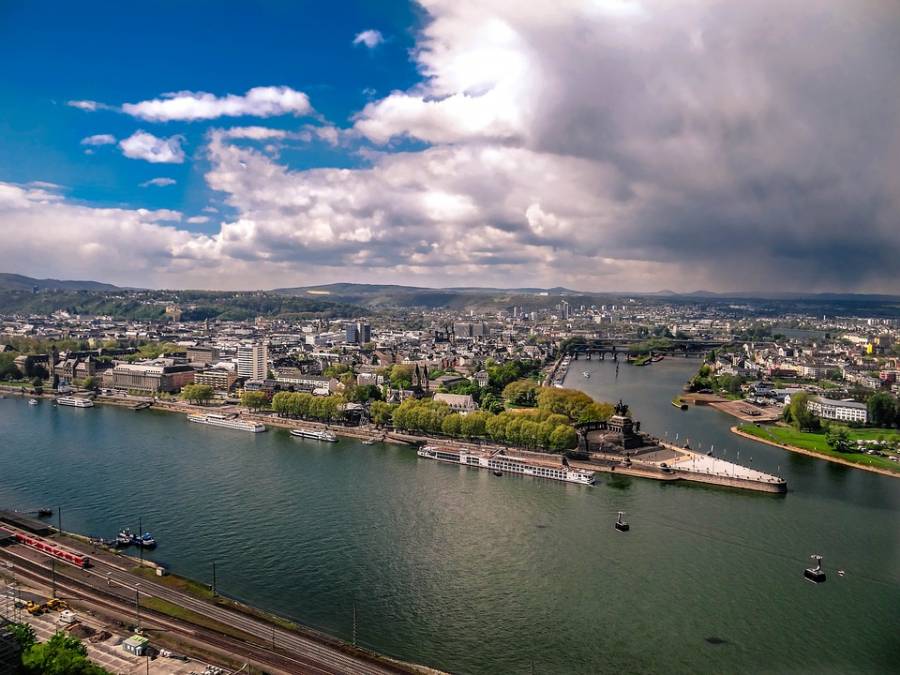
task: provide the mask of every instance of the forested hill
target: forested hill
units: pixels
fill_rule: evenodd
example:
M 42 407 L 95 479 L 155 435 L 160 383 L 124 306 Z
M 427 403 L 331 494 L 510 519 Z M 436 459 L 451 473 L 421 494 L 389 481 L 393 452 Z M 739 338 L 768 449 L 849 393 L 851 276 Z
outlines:
M 276 317 L 281 316 L 337 318 L 357 316 L 364 313 L 364 309 L 346 303 L 323 299 L 290 297 L 271 293 L 249 292 L 163 291 L 135 291 L 43 290 L 38 292 L 0 289 L 0 314 L 12 315 L 49 314 L 61 310 L 74 314 L 89 315 L 107 315 L 116 318 L 143 320 L 163 319 L 167 305 L 177 306 L 182 311 L 182 320 L 220 319 L 225 320 L 246 320 L 261 316 Z

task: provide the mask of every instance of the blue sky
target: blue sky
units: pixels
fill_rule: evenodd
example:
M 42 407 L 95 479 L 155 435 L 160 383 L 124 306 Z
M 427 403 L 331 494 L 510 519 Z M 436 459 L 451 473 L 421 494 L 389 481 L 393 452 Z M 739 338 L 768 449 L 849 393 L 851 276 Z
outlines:
M 129 286 L 252 289 L 348 281 L 424 285 L 557 286 L 600 291 L 844 291 L 900 293 L 900 86 L 900 4 L 881 0 L 824 3 L 819 0 L 694 0 L 689 3 L 654 0 L 418 0 L 411 2 L 53 2 L 6 0 L 0 11 L 0 270 L 41 277 L 90 278 Z
M 409 54 L 422 13 L 404 2 L 128 2 L 86 3 L 29 1 L 0 3 L 0 63 L 16 65 L 4 71 L 0 99 L 0 180 L 13 182 L 46 181 L 64 186 L 67 197 L 99 205 L 176 209 L 197 216 L 210 203 L 221 206 L 221 200 L 204 183 L 203 137 L 208 128 L 222 126 L 221 120 L 150 123 L 108 109 L 89 114 L 65 104 L 71 100 L 92 100 L 115 106 L 158 97 L 163 93 L 184 90 L 236 95 L 257 86 L 285 86 L 307 93 L 315 110 L 329 122 L 342 126 L 373 97 L 410 86 L 420 79 Z M 124 157 L 115 145 L 94 147 L 81 145 L 82 139 L 99 133 L 125 139 L 140 128 L 159 136 L 184 135 L 183 147 L 191 160 L 178 164 L 154 164 Z M 293 167 L 358 165 L 361 160 L 351 154 L 334 152 L 324 143 L 281 155 Z M 289 129 L 318 120 L 287 115 L 266 119 L 266 126 Z M 372 29 L 380 31 L 386 40 L 373 49 L 352 42 L 358 33 Z M 159 177 L 173 178 L 175 185 L 140 187 L 141 183 Z M 228 118 L 229 125 L 245 124 L 251 117 Z M 187 225 L 191 230 L 212 230 L 216 225 Z

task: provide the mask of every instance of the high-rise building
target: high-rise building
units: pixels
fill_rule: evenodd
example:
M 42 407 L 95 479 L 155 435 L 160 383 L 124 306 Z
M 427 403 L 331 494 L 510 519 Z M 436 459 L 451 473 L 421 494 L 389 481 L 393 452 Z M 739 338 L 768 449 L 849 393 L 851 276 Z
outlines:
M 358 335 L 360 344 L 365 344 L 371 342 L 372 337 L 371 330 L 371 324 L 359 322 L 358 327 Z
M 349 344 L 358 344 L 362 345 L 371 341 L 371 328 L 370 324 L 359 321 L 360 322 L 348 323 L 345 327 L 345 341 Z
M 239 376 L 248 378 L 252 380 L 265 380 L 268 372 L 268 349 L 266 343 L 257 343 L 252 345 L 244 345 L 239 347 L 237 351 L 237 372 Z
M 358 323 L 348 323 L 345 327 L 345 341 L 349 344 L 357 344 L 359 339 L 358 330 Z

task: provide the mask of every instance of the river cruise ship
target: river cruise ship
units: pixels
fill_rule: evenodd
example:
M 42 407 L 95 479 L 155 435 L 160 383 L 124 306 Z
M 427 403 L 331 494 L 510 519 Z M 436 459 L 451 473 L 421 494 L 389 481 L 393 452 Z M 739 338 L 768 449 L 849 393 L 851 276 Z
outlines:
M 216 413 L 211 413 L 203 415 L 187 415 L 188 420 L 192 422 L 231 429 L 246 431 L 257 433 L 266 431 L 267 429 L 263 424 L 241 420 L 234 415 L 228 415 Z
M 90 399 L 71 396 L 64 396 L 56 399 L 56 404 L 61 405 L 82 408 L 89 408 L 94 406 L 94 402 Z
M 314 430 L 302 428 L 295 428 L 290 431 L 291 435 L 304 438 L 334 443 L 338 440 L 334 434 L 326 430 Z
M 551 465 L 497 453 L 488 453 L 433 446 L 423 446 L 417 453 L 419 457 L 477 468 L 490 470 L 495 473 L 499 472 L 543 478 L 592 486 L 595 482 L 594 472 L 570 468 L 567 464 Z

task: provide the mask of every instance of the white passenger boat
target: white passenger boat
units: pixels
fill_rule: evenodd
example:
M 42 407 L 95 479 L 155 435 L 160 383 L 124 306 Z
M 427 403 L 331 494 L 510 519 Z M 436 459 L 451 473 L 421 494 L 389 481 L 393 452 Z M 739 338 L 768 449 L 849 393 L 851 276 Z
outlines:
M 89 408 L 94 406 L 94 402 L 90 399 L 71 396 L 64 396 L 56 399 L 56 404 L 61 405 L 82 408 Z
M 291 429 L 290 433 L 294 436 L 334 443 L 338 440 L 334 434 L 326 430 L 313 430 L 301 428 L 294 429 Z
M 493 471 L 497 472 L 530 476 L 586 485 L 593 485 L 595 481 L 594 472 L 570 468 L 565 461 L 559 465 L 553 465 L 500 454 L 493 454 L 433 446 L 425 446 L 416 452 L 419 457 Z
M 204 415 L 195 414 L 187 416 L 188 420 L 192 422 L 231 429 L 257 433 L 266 431 L 267 429 L 264 425 L 260 423 L 241 420 L 235 415 L 229 415 L 217 413 L 209 413 Z

